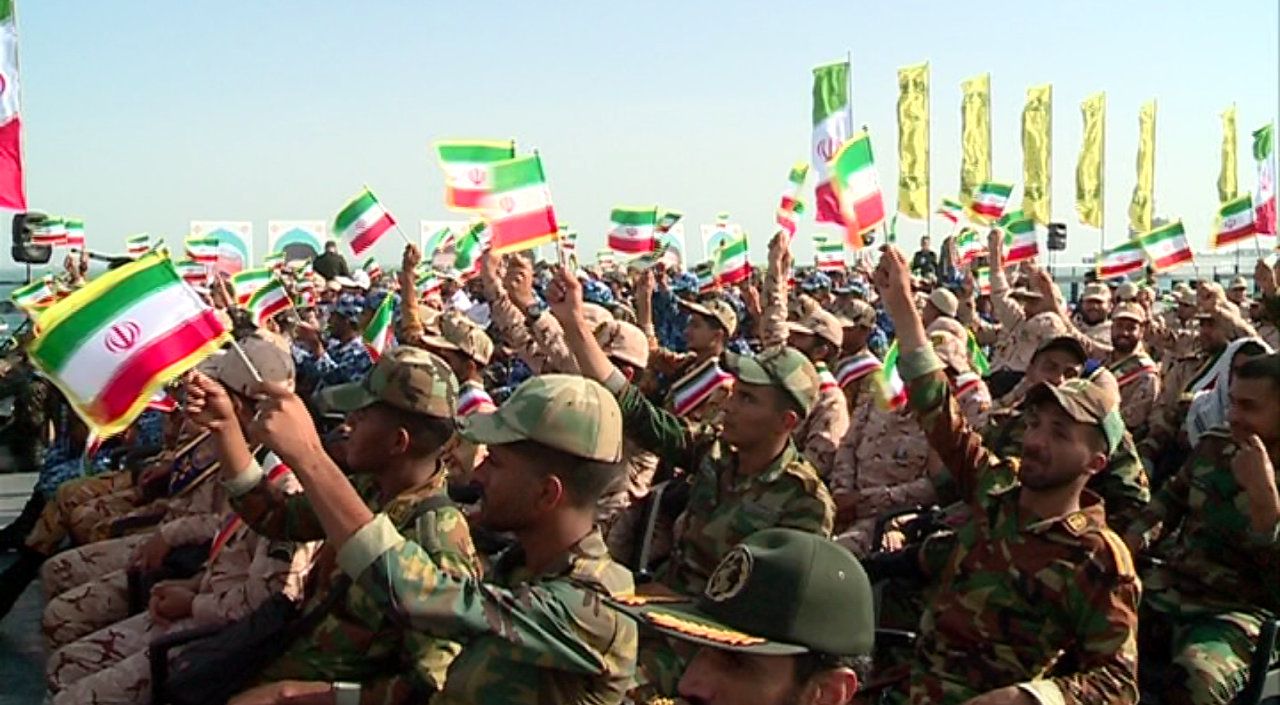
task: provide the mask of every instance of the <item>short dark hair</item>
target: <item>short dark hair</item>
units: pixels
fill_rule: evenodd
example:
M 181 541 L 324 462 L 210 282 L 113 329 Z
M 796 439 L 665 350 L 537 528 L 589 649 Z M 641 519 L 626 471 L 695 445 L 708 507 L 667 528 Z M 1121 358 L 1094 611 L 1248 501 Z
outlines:
M 538 460 L 536 466 L 544 475 L 554 475 L 561 480 L 571 505 L 579 509 L 594 508 L 607 491 L 616 486 L 622 478 L 623 467 L 621 462 L 606 462 L 582 458 L 533 440 L 525 440 L 505 445 L 511 450 L 527 458 Z
M 1267 350 L 1261 342 L 1256 340 L 1246 340 L 1238 349 L 1236 353 L 1237 356 L 1243 355 L 1253 357 L 1259 356 L 1267 354 Z
M 872 675 L 873 661 L 871 656 L 866 654 L 852 655 L 835 655 L 818 652 L 808 652 L 796 656 L 795 667 L 795 681 L 798 686 L 802 686 L 815 676 L 825 671 L 840 669 L 848 669 L 853 671 L 857 677 L 860 687 L 869 683 Z
M 774 398 L 774 404 L 775 410 L 782 412 L 789 411 L 794 412 L 797 416 L 799 421 L 802 422 L 806 419 L 808 414 L 799 401 L 793 394 L 775 384 L 768 386 Z
M 1270 379 L 1274 385 L 1280 386 L 1280 353 L 1272 353 L 1254 358 L 1245 363 L 1237 372 L 1237 379 Z
M 406 431 L 410 441 L 407 453 L 412 457 L 420 459 L 428 457 L 437 452 L 449 441 L 455 430 L 455 423 L 453 419 L 440 418 L 411 412 L 380 402 L 374 405 L 389 419 Z

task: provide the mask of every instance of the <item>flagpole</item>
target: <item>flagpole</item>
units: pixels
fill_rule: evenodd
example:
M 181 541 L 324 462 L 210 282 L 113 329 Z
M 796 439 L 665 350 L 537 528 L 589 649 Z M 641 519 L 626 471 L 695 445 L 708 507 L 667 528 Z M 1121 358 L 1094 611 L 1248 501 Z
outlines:
M 848 65 L 847 78 L 848 101 L 847 101 L 850 130 L 852 133 L 854 122 L 853 99 L 854 94 L 853 89 L 854 84 L 853 77 L 852 51 L 848 49 L 846 59 Z
M 932 98 L 929 64 L 926 61 L 926 116 L 929 127 L 926 131 L 926 150 L 928 154 L 926 172 L 926 236 L 931 238 L 932 230 L 932 212 L 928 209 L 932 207 L 931 172 L 931 108 Z
M 402 230 L 398 221 L 392 216 L 393 225 L 395 229 L 400 235 L 406 244 L 414 244 L 408 237 L 406 233 Z M 372 190 L 365 183 L 363 187 L 367 193 L 372 194 Z

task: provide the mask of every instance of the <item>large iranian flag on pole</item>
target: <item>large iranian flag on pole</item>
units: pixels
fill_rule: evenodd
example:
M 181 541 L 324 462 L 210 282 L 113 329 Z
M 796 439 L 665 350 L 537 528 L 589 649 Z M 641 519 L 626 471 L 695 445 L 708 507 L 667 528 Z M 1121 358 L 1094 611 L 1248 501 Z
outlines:
M 362 334 L 365 347 L 373 361 L 377 361 L 392 345 L 394 338 L 393 318 L 394 310 L 394 297 L 387 293 Z
M 396 220 L 380 203 L 371 191 L 366 187 L 340 211 L 335 220 L 334 231 L 337 236 L 348 244 L 357 258 L 363 257 L 383 235 L 396 226 Z
M 1182 221 L 1178 220 L 1164 225 L 1136 238 L 1146 252 L 1156 272 L 1161 272 L 1173 269 L 1194 259 L 1193 252 L 1186 236 Z
M 615 207 L 611 213 L 611 226 L 607 240 L 608 247 L 616 252 L 634 254 L 652 252 L 655 248 L 655 231 L 658 221 L 657 206 L 636 208 L 628 207 Z
M 837 192 L 846 227 L 846 242 L 856 250 L 864 246 L 862 235 L 883 223 L 885 216 L 885 210 L 868 132 L 861 132 L 844 144 L 831 163 L 831 180 Z
M 817 178 L 815 189 L 815 221 L 844 225 L 844 219 L 836 193 L 828 174 L 828 164 L 853 133 L 848 80 L 850 65 L 845 61 L 814 68 L 811 158 Z
M 1277 235 L 1276 153 L 1274 145 L 1274 121 L 1255 131 L 1253 149 L 1255 159 L 1258 163 L 1257 199 L 1255 201 L 1255 231 L 1260 234 Z
M 100 276 L 41 314 L 41 333 L 29 346 L 30 361 L 61 390 L 76 411 L 97 435 L 106 437 L 126 429 L 162 387 L 191 368 L 229 339 L 229 333 L 217 315 L 185 284 L 167 257 L 157 252 Z
M 1223 204 L 1220 209 L 1221 226 L 1219 232 L 1215 233 L 1212 240 L 1212 247 L 1216 249 L 1254 237 L 1257 233 L 1254 204 L 1250 193 L 1246 193 Z
M 1013 183 L 991 181 L 981 184 L 975 193 L 970 203 L 969 208 L 972 220 L 982 223 L 988 224 L 999 220 L 1004 214 L 1013 189 Z
M 1140 271 L 1146 264 L 1146 255 L 1140 243 L 1134 239 L 1120 245 L 1106 250 L 1099 254 L 1096 260 L 1096 271 L 1099 279 L 1105 280 L 1124 276 L 1130 273 Z
M 558 228 L 551 199 L 539 155 L 535 154 L 493 164 L 492 169 L 492 191 L 484 200 L 487 219 L 489 223 L 491 247 L 496 254 L 505 254 L 534 248 L 557 238 Z
M 18 40 L 13 0 L 0 0 L 0 209 L 26 211 L 26 205 L 21 142 L 21 125 L 19 100 L 20 88 L 18 65 Z
M 446 204 L 450 209 L 466 211 L 479 211 L 483 205 L 483 198 L 488 194 L 491 187 L 491 167 L 495 163 L 515 158 L 515 141 L 498 142 L 494 141 L 443 141 L 436 144 L 438 156 L 446 177 Z

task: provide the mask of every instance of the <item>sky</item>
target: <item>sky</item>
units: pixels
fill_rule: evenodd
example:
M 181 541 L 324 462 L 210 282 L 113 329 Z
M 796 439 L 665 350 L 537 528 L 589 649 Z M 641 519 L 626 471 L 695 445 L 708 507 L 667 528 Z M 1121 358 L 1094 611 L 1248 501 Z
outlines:
M 194 219 L 252 221 L 257 258 L 265 254 L 269 219 L 330 219 L 366 183 L 416 238 L 419 219 L 459 219 L 443 205 L 443 175 L 430 144 L 448 138 L 515 139 L 519 148 L 540 151 L 559 219 L 577 229 L 584 254 L 603 246 L 613 205 L 653 203 L 684 211 L 690 255 L 700 252 L 698 228 L 725 210 L 752 235 L 753 259 L 762 259 L 788 169 L 809 154 L 812 67 L 852 55 L 855 123 L 869 126 L 889 208 L 896 204 L 897 68 L 923 61 L 931 65 L 931 172 L 933 205 L 959 189 L 960 82 L 983 71 L 992 73 L 993 177 L 1021 181 L 1020 116 L 1027 86 L 1053 83 L 1053 217 L 1069 224 L 1067 261 L 1097 251 L 1101 233 L 1077 225 L 1073 180 L 1081 136 L 1080 100 L 1097 91 L 1107 91 L 1106 243 L 1123 241 L 1135 171 L 1139 105 L 1157 98 L 1156 213 L 1183 219 L 1195 245 L 1205 247 L 1216 210 L 1222 133 L 1219 111 L 1237 104 L 1240 190 L 1255 188 L 1249 132 L 1276 117 L 1280 100 L 1280 4 L 1273 0 L 894 2 L 824 0 L 783 5 L 756 1 L 557 2 L 393 0 L 356 4 L 325 0 L 183 0 L 45 0 L 18 3 L 28 200 L 33 209 L 85 218 L 90 250 L 123 253 L 125 236 L 145 231 L 179 243 Z M 811 259 L 811 233 L 825 230 L 806 219 L 795 247 L 799 263 Z M 402 240 L 388 235 L 374 251 L 384 265 L 398 263 Z M 913 246 L 927 224 L 900 219 L 899 238 Z M 931 225 L 937 242 L 950 225 L 936 216 Z

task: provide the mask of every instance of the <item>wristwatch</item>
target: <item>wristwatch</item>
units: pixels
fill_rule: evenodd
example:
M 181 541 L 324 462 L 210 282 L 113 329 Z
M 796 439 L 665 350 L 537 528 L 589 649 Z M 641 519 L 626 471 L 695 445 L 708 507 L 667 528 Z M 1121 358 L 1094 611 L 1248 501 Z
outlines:
M 357 683 L 343 682 L 333 682 L 331 687 L 335 697 L 334 701 L 336 705 L 359 705 L 361 693 L 361 684 Z

